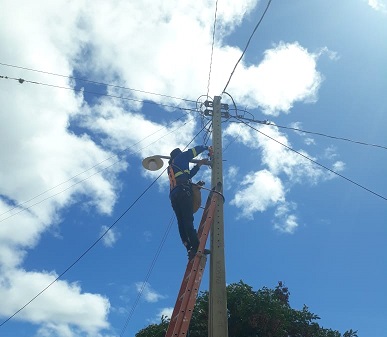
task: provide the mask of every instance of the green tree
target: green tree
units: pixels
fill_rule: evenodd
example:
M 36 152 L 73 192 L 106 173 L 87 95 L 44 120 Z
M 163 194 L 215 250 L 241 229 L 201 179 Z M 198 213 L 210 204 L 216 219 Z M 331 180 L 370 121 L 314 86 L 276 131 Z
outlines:
M 169 320 L 164 316 L 161 317 L 161 322 L 158 324 L 152 324 L 147 327 L 146 328 L 139 331 L 135 336 L 138 337 L 165 337 L 166 332 L 169 324 Z
M 289 299 L 290 293 L 287 287 L 280 281 L 274 290 L 265 287 L 255 292 L 252 287 L 241 281 L 238 283 L 230 284 L 227 288 L 228 322 L 229 337 L 357 337 L 357 331 L 349 330 L 342 335 L 338 331 L 321 327 L 317 322 L 320 318 L 309 311 L 308 307 L 304 305 L 303 310 L 298 310 L 290 308 Z M 204 291 L 199 294 L 192 317 L 188 337 L 203 337 L 208 335 L 208 303 L 209 299 L 208 292 Z M 160 324 L 153 324 L 142 330 L 137 333 L 135 337 L 164 337 L 168 326 L 169 321 L 163 316 Z

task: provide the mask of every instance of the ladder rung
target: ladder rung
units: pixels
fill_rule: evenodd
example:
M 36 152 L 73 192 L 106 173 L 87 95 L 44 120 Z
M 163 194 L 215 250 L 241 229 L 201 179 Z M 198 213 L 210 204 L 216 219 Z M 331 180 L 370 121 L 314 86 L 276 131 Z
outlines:
M 213 219 L 219 195 L 216 193 L 211 193 L 207 200 L 206 206 L 198 229 L 199 241 L 200 241 L 199 250 L 202 254 L 197 254 L 192 260 L 188 262 L 181 286 L 170 322 L 165 337 L 179 336 L 178 337 L 186 336 L 194 308 L 203 273 L 207 258 L 203 253 Z

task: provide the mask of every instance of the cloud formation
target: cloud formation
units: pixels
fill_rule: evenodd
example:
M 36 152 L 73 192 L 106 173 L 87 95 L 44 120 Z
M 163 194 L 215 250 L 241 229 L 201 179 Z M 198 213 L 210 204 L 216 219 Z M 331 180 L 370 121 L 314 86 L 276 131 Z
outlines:
M 230 204 L 240 209 L 240 216 L 251 220 L 256 212 L 263 212 L 271 208 L 275 208 L 273 224 L 275 229 L 285 233 L 293 233 L 298 226 L 298 217 L 294 212 L 297 207 L 296 203 L 287 200 L 287 192 L 296 184 L 306 184 L 315 185 L 320 182 L 334 178 L 336 176 L 331 172 L 323 169 L 314 163 L 318 160 L 303 150 L 295 150 L 285 134 L 281 133 L 275 125 L 259 125 L 249 126 L 234 123 L 229 125 L 223 135 L 232 137 L 238 142 L 243 144 L 261 157 L 261 165 L 266 168 L 251 172 L 244 176 L 239 187 L 236 187 L 235 195 Z M 322 156 L 334 161 L 337 152 L 332 148 L 328 148 Z M 342 161 L 335 161 L 332 165 L 332 170 L 339 172 L 344 169 L 345 165 Z
M 160 300 L 165 298 L 166 297 L 156 292 L 151 286 L 148 282 L 137 282 L 135 285 L 137 290 L 147 302 L 154 303 L 159 301 Z
M 214 4 L 204 0 L 192 2 L 173 1 L 161 2 L 147 0 L 132 2 L 121 0 L 92 2 L 85 0 L 69 2 L 64 0 L 24 2 L 22 6 L 16 1 L 4 0 L 0 16 L 4 29 L 0 30 L 0 60 L 17 67 L 2 67 L 8 78 L 26 78 L 24 83 L 2 79 L 0 94 L 3 111 L 0 115 L 1 156 L 0 177 L 0 297 L 3 301 L 0 311 L 2 318 L 11 315 L 54 280 L 58 271 L 27 271 L 24 263 L 29 251 L 39 245 L 43 233 L 62 225 L 62 213 L 81 200 L 87 208 L 107 216 L 112 213 L 118 197 L 120 173 L 132 169 L 126 158 L 143 158 L 155 153 L 168 153 L 172 147 L 184 147 L 193 137 L 198 122 L 192 115 L 180 111 L 174 119 L 152 115 L 153 111 L 139 99 L 185 108 L 193 103 L 173 97 L 196 99 L 207 90 Z M 260 63 L 248 66 L 241 61 L 229 87 L 236 99 L 243 101 L 250 107 L 261 106 L 266 114 L 274 116 L 289 112 L 295 102 L 311 103 L 316 100 L 323 76 L 315 68 L 319 55 L 308 51 L 298 43 L 279 41 L 266 50 Z M 323 173 L 298 156 L 247 128 L 234 129 L 234 124 L 226 129 L 226 135 L 263 154 L 262 169 L 245 175 L 242 186 L 236 188 L 232 204 L 241 210 L 241 215 L 250 218 L 256 213 L 278 205 L 276 218 L 285 221 L 286 225 L 277 225 L 289 232 L 293 231 L 297 221 L 290 206 L 285 213 L 287 184 L 282 176 L 294 183 L 305 178 L 311 182 L 322 180 Z M 39 335 L 72 336 L 87 334 L 95 336 L 109 329 L 110 300 L 97 293 L 90 294 L 76 283 L 60 280 L 17 315 L 19 320 L 37 325 Z M 242 52 L 239 48 L 224 44 L 225 39 L 258 4 L 257 0 L 234 1 L 228 0 L 219 7 L 217 37 L 214 47 L 214 61 L 209 95 L 217 94 L 225 84 L 228 76 L 223 69 L 231 69 Z M 133 90 L 94 84 L 94 90 L 111 95 L 124 96 L 126 100 L 88 94 L 85 82 L 71 78 L 73 76 L 138 89 Z M 288 139 L 274 127 L 262 127 L 261 131 L 288 145 Z M 144 294 L 146 301 L 155 302 L 164 297 L 146 285 Z M 104 239 L 105 245 L 113 246 L 117 239 L 117 232 L 111 231 Z M 17 66 L 39 70 L 43 72 L 21 70 Z M 236 166 L 229 171 L 230 176 L 235 176 L 237 170 Z M 163 113 L 176 114 L 168 107 Z M 95 230 L 98 234 L 101 228 L 98 223 Z M 337 162 L 337 169 L 345 166 Z M 251 198 L 254 194 L 259 196 L 258 200 Z

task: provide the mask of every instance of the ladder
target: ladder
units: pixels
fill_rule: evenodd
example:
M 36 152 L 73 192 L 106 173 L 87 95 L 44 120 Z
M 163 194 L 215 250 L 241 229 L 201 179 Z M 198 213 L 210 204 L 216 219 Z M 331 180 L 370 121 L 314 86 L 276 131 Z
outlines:
M 212 191 L 208 197 L 206 204 L 198 230 L 198 235 L 200 243 L 197 254 L 188 263 L 186 269 L 171 318 L 165 337 L 177 337 L 187 336 L 187 333 L 198 293 L 205 266 L 207 258 L 205 254 L 203 254 L 210 229 L 214 219 L 214 215 L 218 200 L 220 197 L 221 183 Z

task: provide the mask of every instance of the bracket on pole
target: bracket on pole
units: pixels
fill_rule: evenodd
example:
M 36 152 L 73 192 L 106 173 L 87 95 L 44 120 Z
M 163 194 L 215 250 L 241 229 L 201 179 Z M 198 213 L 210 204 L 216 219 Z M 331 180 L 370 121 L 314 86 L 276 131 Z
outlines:
M 204 102 L 204 106 L 207 108 L 204 111 L 204 115 L 207 116 L 212 116 L 213 114 L 213 102 L 208 100 Z M 230 118 L 229 109 L 229 108 L 228 104 L 221 104 L 221 116 L 225 118 Z

